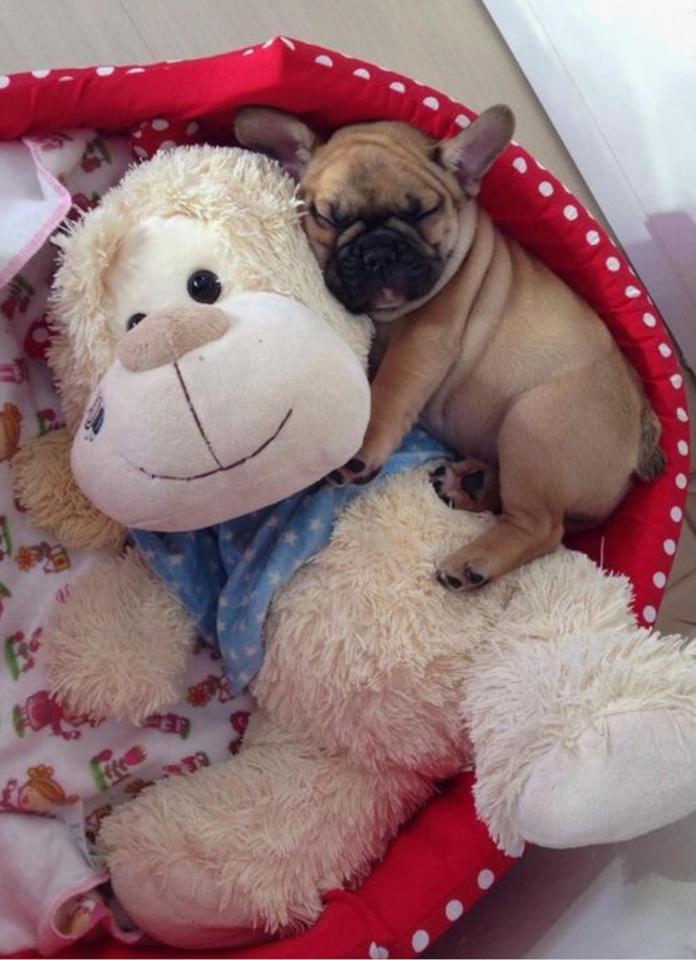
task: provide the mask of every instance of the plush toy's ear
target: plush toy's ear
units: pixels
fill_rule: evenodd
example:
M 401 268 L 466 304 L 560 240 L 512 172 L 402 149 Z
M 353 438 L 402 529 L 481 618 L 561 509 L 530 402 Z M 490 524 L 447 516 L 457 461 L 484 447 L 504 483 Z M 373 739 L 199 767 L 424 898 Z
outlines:
M 305 123 L 288 113 L 272 108 L 254 106 L 242 108 L 236 113 L 234 125 L 235 138 L 241 146 L 272 156 L 279 161 L 286 172 L 296 180 L 300 179 L 306 166 L 317 147 L 321 145 L 321 140 Z
M 437 158 L 442 165 L 456 176 L 466 193 L 473 198 L 478 192 L 482 178 L 508 144 L 514 132 L 515 120 L 514 115 L 510 108 L 504 105 L 496 105 L 487 109 L 468 127 L 452 139 L 441 141 L 437 150 Z
M 106 549 L 119 551 L 123 545 L 126 531 L 123 526 L 107 517 L 94 507 L 78 487 L 73 476 L 70 463 L 72 436 L 65 428 L 36 437 L 22 447 L 11 462 L 14 494 L 33 525 L 54 535 L 68 548 Z

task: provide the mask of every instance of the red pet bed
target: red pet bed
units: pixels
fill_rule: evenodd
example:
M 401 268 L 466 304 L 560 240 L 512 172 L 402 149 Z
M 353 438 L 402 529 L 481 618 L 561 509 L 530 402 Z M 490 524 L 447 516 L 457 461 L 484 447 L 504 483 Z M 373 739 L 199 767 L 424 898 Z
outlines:
M 0 140 L 85 126 L 112 132 L 129 130 L 141 121 L 164 115 L 175 120 L 197 119 L 207 141 L 229 145 L 234 112 L 241 104 L 266 104 L 292 111 L 323 131 L 361 120 L 385 118 L 413 123 L 437 138 L 453 135 L 475 115 L 440 93 L 387 70 L 299 41 L 279 36 L 267 43 L 203 60 L 149 65 L 44 71 L 0 77 Z M 665 474 L 651 486 L 635 486 L 610 521 L 573 542 L 607 569 L 627 574 L 635 586 L 635 610 L 642 623 L 654 622 L 678 541 L 686 492 L 688 465 L 688 420 L 683 378 L 673 344 L 651 300 L 626 259 L 579 201 L 519 145 L 512 143 L 485 180 L 480 200 L 499 225 L 556 271 L 597 310 L 645 382 L 647 391 L 663 425 L 663 446 L 669 462 Z M 406 957 L 423 951 L 482 896 L 512 863 L 496 849 L 475 814 L 471 792 L 472 776 L 466 773 L 455 780 L 402 830 L 368 880 L 355 892 L 337 891 L 327 897 L 327 907 L 317 924 L 305 934 L 243 952 L 249 957 Z M 87 946 L 80 955 L 111 957 L 172 956 L 171 949 L 136 949 L 105 941 Z M 210 951 L 206 956 L 235 956 L 230 951 Z

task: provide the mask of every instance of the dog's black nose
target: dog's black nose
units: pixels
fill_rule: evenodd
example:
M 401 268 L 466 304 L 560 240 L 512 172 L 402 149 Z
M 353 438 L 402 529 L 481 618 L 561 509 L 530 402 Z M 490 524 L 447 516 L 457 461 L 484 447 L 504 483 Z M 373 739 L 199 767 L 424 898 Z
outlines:
M 363 246 L 360 251 L 361 259 L 366 269 L 372 273 L 379 273 L 389 266 L 395 263 L 398 257 L 398 252 L 394 244 L 383 242 Z

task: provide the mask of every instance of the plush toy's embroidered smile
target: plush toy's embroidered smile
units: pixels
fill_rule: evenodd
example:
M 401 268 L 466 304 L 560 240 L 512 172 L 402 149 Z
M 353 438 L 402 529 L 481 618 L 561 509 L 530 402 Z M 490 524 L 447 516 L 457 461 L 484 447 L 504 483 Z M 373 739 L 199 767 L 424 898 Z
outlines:
M 194 405 L 177 361 L 173 366 L 185 397 L 189 409 L 196 425 L 217 467 L 200 473 L 186 476 L 178 476 L 154 473 L 139 465 L 130 463 L 128 459 L 124 457 L 127 463 L 150 478 L 177 481 L 190 481 L 209 477 L 217 473 L 231 470 L 246 463 L 260 454 L 277 438 L 289 420 L 293 412 L 293 407 L 289 408 L 275 431 L 251 453 L 244 456 L 227 465 L 223 464 L 217 456 Z

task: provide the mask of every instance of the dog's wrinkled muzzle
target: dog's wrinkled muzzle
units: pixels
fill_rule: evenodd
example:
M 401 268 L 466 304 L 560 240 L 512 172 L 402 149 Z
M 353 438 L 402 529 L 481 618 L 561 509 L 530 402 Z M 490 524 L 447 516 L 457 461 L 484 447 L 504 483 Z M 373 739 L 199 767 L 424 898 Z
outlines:
M 390 227 L 381 226 L 363 233 L 338 249 L 335 259 L 335 270 L 327 273 L 327 282 L 336 296 L 352 311 L 369 310 L 390 300 L 392 305 L 422 297 L 432 288 L 442 269 L 439 258 L 414 239 Z

